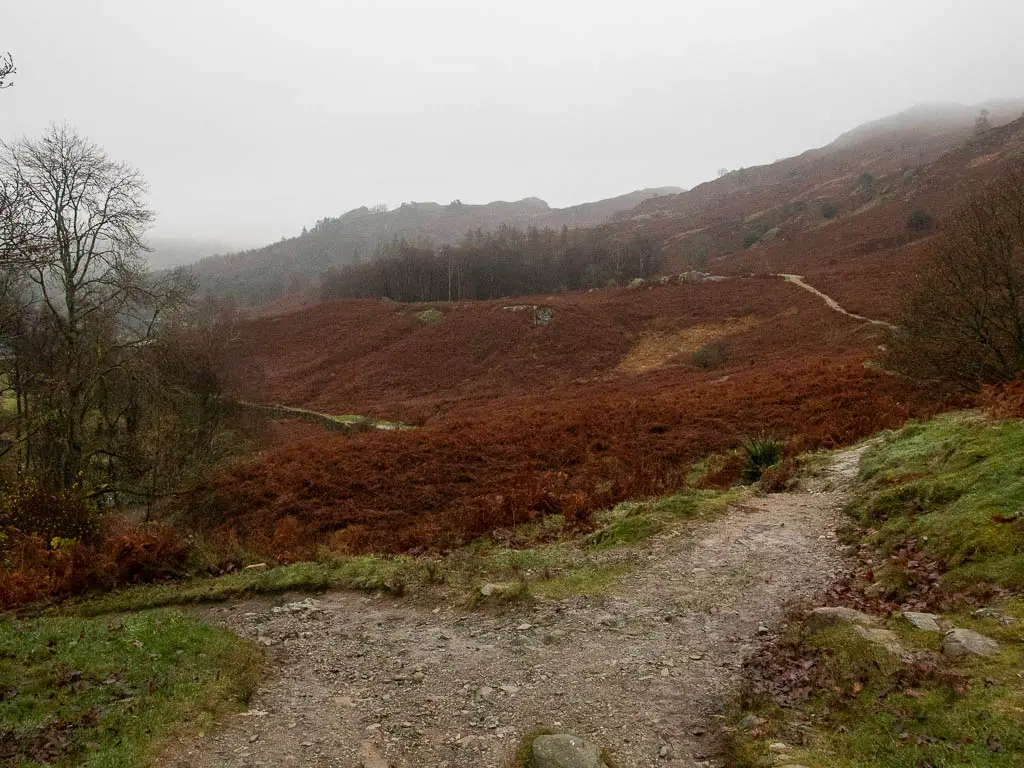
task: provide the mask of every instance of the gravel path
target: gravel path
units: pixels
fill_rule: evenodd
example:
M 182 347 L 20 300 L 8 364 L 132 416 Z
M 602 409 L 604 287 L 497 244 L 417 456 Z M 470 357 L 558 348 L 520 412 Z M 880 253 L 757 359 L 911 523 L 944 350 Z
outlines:
M 615 598 L 546 601 L 502 616 L 443 607 L 431 610 L 397 598 L 340 592 L 281 606 L 282 600 L 253 600 L 204 610 L 206 619 L 271 644 L 271 673 L 247 711 L 214 734 L 172 746 L 161 765 L 184 767 L 330 766 L 363 768 L 504 768 L 522 734 L 541 724 L 577 733 L 610 749 L 622 768 L 714 765 L 715 725 L 739 682 L 743 661 L 781 620 L 788 602 L 817 599 L 850 565 L 835 537 L 843 488 L 857 470 L 859 451 L 840 453 L 827 476 L 808 491 L 749 499 L 718 518 L 649 544 L 649 566 L 630 577 Z
M 785 280 L 811 293 L 820 298 L 832 309 L 851 318 L 895 330 L 896 326 L 884 321 L 870 318 L 850 312 L 840 305 L 835 299 L 819 290 L 808 283 L 803 276 L 794 274 L 778 274 L 777 276 L 781 277 Z

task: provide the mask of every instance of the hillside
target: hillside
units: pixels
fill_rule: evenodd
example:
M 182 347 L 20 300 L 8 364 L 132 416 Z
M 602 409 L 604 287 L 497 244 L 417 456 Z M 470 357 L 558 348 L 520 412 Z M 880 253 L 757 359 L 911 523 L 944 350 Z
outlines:
M 191 267 L 204 291 L 217 295 L 232 294 L 244 307 L 262 304 L 316 285 L 326 269 L 372 258 L 378 245 L 399 238 L 412 242 L 429 241 L 438 245 L 458 242 L 471 230 L 491 231 L 502 225 L 558 229 L 596 226 L 650 198 L 680 192 L 679 188 L 665 187 L 640 190 L 609 199 L 558 209 L 537 198 L 475 205 L 454 201 L 448 204 L 409 202 L 393 210 L 358 208 L 336 218 L 325 218 L 299 236 L 257 249 L 204 259 Z
M 616 227 L 623 238 L 641 234 L 652 238 L 662 246 L 666 272 L 697 268 L 720 274 L 800 273 L 853 311 L 871 316 L 888 314 L 901 286 L 913 272 L 919 250 L 914 243 L 927 237 L 935 227 L 908 230 L 908 217 L 917 210 L 926 213 L 938 227 L 943 217 L 1024 157 L 1024 100 L 989 103 L 991 130 L 974 136 L 974 121 L 982 107 L 921 107 L 853 129 L 828 146 L 764 166 L 738 170 L 681 194 L 646 201 L 632 211 L 616 216 Z
M 764 167 L 737 171 L 685 193 L 648 199 L 610 225 L 614 234 L 649 237 L 662 245 L 668 271 L 705 268 L 723 279 L 692 283 L 659 281 L 637 288 L 480 301 L 413 305 L 373 300 L 335 302 L 244 322 L 235 329 L 238 344 L 223 365 L 244 398 L 331 414 L 355 414 L 416 425 L 416 431 L 309 439 L 310 428 L 279 427 L 279 445 L 219 479 L 213 495 L 229 530 L 256 535 L 261 550 L 275 551 L 274 521 L 293 520 L 293 548 L 337 531 L 350 551 L 395 550 L 457 542 L 494 526 L 571 506 L 579 514 L 670 484 L 682 465 L 737 446 L 752 435 L 773 434 L 792 446 L 840 445 L 933 408 L 906 382 L 864 367 L 876 355 L 885 328 L 835 311 L 813 293 L 779 278 L 777 273 L 796 273 L 858 315 L 882 320 L 895 309 L 895 298 L 916 268 L 918 248 L 947 213 L 1017 162 L 1024 151 L 1024 118 L 976 134 L 970 109 L 949 121 L 916 125 L 920 110 L 851 132 L 830 146 Z M 908 215 L 927 211 L 928 227 L 908 230 Z

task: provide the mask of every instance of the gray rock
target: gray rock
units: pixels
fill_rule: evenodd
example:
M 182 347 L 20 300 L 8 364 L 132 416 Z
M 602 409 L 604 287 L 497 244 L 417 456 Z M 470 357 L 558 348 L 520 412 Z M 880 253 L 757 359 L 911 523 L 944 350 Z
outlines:
M 568 734 L 538 736 L 534 741 L 532 748 L 535 768 L 607 768 L 606 763 L 602 760 L 600 748 L 576 736 Z
M 900 644 L 898 636 L 890 630 L 856 625 L 855 630 L 859 636 L 883 648 L 894 655 L 901 656 L 907 653 Z
M 481 586 L 480 591 L 481 595 L 487 597 L 498 595 L 506 594 L 512 591 L 515 587 L 515 585 L 508 583 L 488 583 Z
M 1000 647 L 996 641 L 986 636 L 968 629 L 956 628 L 946 633 L 942 646 L 942 650 L 946 655 L 956 658 L 972 655 L 994 655 L 999 653 Z
M 852 623 L 864 626 L 877 626 L 878 620 L 862 612 L 846 607 L 820 607 L 812 610 L 806 619 L 806 624 L 813 629 L 820 629 L 842 623 Z
M 938 617 L 934 614 L 930 613 L 914 612 L 907 611 L 902 613 L 903 617 L 919 630 L 931 632 L 940 632 L 941 628 L 937 622 Z
M 312 598 L 307 598 L 301 601 L 295 602 L 272 608 L 271 612 L 275 614 L 289 613 L 296 614 L 303 614 L 308 616 L 325 612 L 318 602 Z
M 444 316 L 442 312 L 434 307 L 417 313 L 416 316 L 419 321 L 427 325 L 432 325 L 441 321 Z
M 974 617 L 981 619 L 990 619 L 995 620 L 1005 626 L 1014 626 L 1018 621 L 1013 617 L 1005 614 L 993 608 L 982 608 L 974 612 Z

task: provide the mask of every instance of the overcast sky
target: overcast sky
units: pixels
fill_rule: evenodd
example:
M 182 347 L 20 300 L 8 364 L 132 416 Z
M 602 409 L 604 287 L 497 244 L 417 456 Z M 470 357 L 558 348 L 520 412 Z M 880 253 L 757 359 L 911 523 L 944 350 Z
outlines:
M 826 143 L 856 124 L 928 101 L 980 102 L 991 97 L 1024 96 L 1024 0 L 513 0 L 0 0 L 0 49 L 12 52 L 19 70 L 14 87 L 0 95 L 0 138 L 39 134 L 52 122 L 67 122 L 145 172 L 159 216 L 155 234 L 220 238 L 256 243 L 294 234 L 303 226 L 358 206 L 417 200 L 480 202 L 538 196 L 559 207 L 657 185 L 691 186 L 713 177 L 716 168 L 758 165 Z

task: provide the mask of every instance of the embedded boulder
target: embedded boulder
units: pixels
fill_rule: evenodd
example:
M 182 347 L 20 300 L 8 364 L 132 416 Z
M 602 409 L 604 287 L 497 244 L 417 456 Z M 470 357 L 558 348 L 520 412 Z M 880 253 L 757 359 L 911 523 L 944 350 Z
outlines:
M 941 628 L 937 621 L 938 617 L 935 614 L 929 613 L 905 611 L 901 615 L 912 625 L 919 630 L 931 632 L 940 632 Z
M 569 734 L 541 735 L 533 741 L 532 750 L 535 768 L 609 768 L 602 758 L 600 748 L 579 737 Z
M 878 620 L 867 614 L 848 607 L 820 607 L 812 610 L 806 620 L 806 624 L 813 629 L 821 629 L 841 623 L 851 623 L 863 626 L 873 626 L 878 624 Z
M 958 628 L 947 632 L 942 645 L 943 652 L 948 656 L 958 658 L 973 655 L 989 656 L 998 654 L 1000 650 L 999 644 L 991 638 L 968 629 Z

